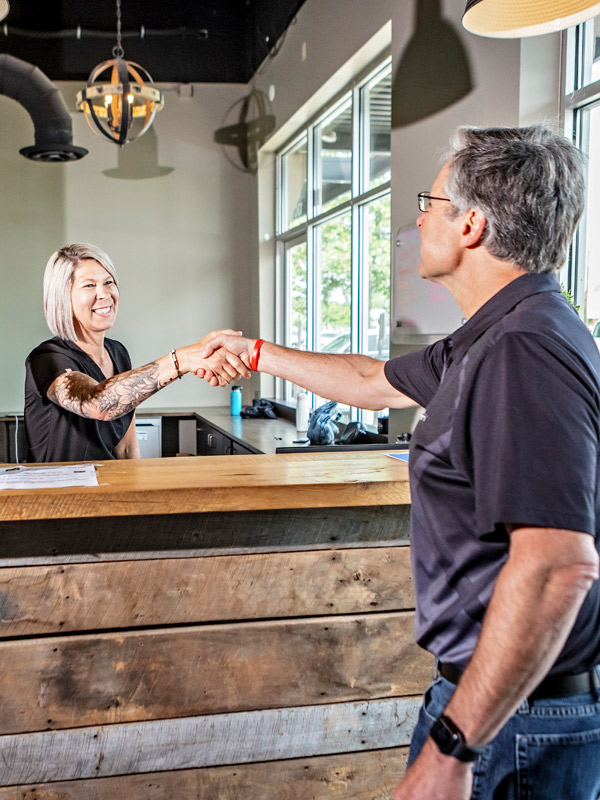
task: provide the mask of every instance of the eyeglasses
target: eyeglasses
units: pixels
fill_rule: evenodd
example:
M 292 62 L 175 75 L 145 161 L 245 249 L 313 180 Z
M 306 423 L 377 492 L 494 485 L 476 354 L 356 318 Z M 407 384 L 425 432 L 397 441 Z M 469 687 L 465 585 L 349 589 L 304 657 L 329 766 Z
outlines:
M 431 196 L 429 192 L 419 192 L 418 195 L 418 204 L 420 212 L 428 212 L 430 209 L 432 200 L 441 200 L 451 202 L 449 198 L 446 198 Z

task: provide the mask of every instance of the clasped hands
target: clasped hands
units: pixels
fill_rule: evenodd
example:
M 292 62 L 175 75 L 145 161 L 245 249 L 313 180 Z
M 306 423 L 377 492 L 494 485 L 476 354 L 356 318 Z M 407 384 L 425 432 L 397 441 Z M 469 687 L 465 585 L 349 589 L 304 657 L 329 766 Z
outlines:
M 248 339 L 243 338 L 241 332 L 228 329 L 212 331 L 193 345 L 183 348 L 188 370 L 207 382 L 212 386 L 226 386 L 233 381 L 251 377 L 250 362 L 250 354 L 248 350 Z

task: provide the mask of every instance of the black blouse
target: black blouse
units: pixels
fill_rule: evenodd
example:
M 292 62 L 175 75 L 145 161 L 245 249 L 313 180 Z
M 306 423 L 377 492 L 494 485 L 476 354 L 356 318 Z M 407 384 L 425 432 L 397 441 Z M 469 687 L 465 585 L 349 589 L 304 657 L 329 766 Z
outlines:
M 86 374 L 99 382 L 107 378 L 92 358 L 73 342 L 55 337 L 42 343 L 28 355 L 26 362 L 25 401 L 25 424 L 29 447 L 28 461 L 37 462 L 103 460 L 114 459 L 113 449 L 120 442 L 130 426 L 134 411 L 110 422 L 85 418 L 66 410 L 48 399 L 47 391 L 54 380 L 68 369 Z M 106 338 L 104 342 L 113 362 L 115 375 L 131 370 L 131 361 L 127 350 L 120 342 Z

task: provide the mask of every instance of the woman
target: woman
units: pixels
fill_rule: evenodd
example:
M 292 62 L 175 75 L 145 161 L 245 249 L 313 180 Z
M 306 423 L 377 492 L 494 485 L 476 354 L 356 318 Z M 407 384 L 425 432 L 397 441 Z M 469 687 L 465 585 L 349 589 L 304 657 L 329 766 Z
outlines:
M 240 359 L 222 350 L 206 359 L 201 358 L 208 337 L 194 344 L 179 348 L 142 367 L 132 369 L 128 352 L 120 342 L 105 337 L 115 321 L 119 299 L 118 281 L 112 261 L 101 249 L 89 244 L 71 244 L 54 253 L 47 263 L 44 276 L 44 309 L 47 323 L 54 336 L 34 349 L 26 359 L 25 423 L 29 446 L 28 460 L 38 462 L 87 460 L 140 457 L 135 430 L 134 409 L 143 401 L 184 374 L 203 368 L 210 369 L 215 376 L 211 385 L 224 385 L 250 372 Z

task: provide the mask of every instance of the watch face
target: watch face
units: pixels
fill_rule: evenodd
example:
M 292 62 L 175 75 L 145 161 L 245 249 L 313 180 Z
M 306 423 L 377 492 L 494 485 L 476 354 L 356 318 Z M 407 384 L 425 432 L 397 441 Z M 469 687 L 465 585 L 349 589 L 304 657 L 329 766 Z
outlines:
M 465 743 L 463 734 L 451 719 L 442 714 L 434 723 L 431 729 L 430 735 L 442 754 L 452 756 L 462 761 L 469 762 L 475 761 L 484 750 L 481 748 L 474 748 L 468 747 Z

